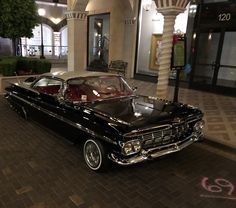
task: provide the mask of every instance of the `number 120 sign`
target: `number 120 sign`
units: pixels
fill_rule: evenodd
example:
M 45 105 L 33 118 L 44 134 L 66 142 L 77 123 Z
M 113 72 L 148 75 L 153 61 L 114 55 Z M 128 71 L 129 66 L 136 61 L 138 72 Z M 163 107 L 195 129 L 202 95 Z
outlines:
M 230 21 L 231 19 L 231 13 L 222 13 L 218 15 L 218 20 L 221 22 Z

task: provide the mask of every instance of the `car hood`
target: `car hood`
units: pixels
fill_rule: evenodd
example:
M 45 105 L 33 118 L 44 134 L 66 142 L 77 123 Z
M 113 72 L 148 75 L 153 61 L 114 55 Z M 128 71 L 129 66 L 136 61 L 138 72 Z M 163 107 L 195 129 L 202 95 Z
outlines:
M 163 124 L 172 123 L 177 118 L 181 120 L 194 115 L 201 113 L 202 112 L 198 110 L 179 103 L 170 102 L 143 96 L 136 96 L 132 97 L 99 101 L 92 103 L 88 103 L 86 106 L 101 117 L 101 116 L 109 120 L 109 122 L 113 122 L 116 126 L 120 127 L 123 126 L 122 130 L 127 132 L 135 129 L 140 129 Z

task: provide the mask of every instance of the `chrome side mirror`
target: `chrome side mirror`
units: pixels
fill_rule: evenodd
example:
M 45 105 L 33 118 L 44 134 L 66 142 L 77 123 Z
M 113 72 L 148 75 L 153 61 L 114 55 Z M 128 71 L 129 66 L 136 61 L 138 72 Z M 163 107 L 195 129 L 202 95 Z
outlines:
M 134 87 L 132 88 L 133 92 L 136 92 L 138 88 L 136 87 Z
M 64 104 L 65 102 L 64 96 L 60 93 L 57 95 L 57 99 L 60 104 Z

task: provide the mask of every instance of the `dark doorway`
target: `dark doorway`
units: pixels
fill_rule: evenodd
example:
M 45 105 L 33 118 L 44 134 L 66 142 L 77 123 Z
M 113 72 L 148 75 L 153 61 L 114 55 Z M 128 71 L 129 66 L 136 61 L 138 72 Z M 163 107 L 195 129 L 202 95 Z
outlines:
M 219 65 L 219 57 L 220 55 L 219 46 L 221 38 L 221 32 L 213 31 L 214 30 L 210 30 L 208 31 L 204 31 L 200 32 L 198 39 L 197 52 L 195 59 L 195 63 L 193 81 L 194 84 L 203 86 L 204 85 L 208 85 L 210 86 L 215 85 L 216 81 L 217 73 Z
M 211 90 L 215 92 L 234 94 L 236 95 L 236 60 L 235 56 L 236 52 L 236 4 L 229 2 L 223 3 L 213 3 L 200 5 L 198 15 L 198 24 L 195 29 L 195 35 L 196 39 L 192 48 L 193 68 L 190 80 L 190 87 L 200 89 Z

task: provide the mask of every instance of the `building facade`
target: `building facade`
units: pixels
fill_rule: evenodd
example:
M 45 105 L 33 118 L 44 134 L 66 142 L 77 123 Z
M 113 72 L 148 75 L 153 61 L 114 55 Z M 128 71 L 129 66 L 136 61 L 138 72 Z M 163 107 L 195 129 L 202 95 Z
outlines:
M 180 70 L 180 81 L 193 88 L 211 90 L 224 93 L 235 94 L 236 82 L 236 62 L 234 57 L 236 45 L 235 36 L 235 11 L 236 3 L 233 1 L 219 0 L 203 0 L 199 1 L 191 1 L 184 12 L 178 15 L 175 21 L 173 40 L 175 35 L 179 36 L 174 44 L 172 54 L 172 62 L 170 70 L 170 79 L 176 79 L 176 70 Z M 133 77 L 152 80 L 156 81 L 158 76 L 158 62 L 162 44 L 161 40 L 163 31 L 163 15 L 159 13 L 155 1 L 139 0 L 108 1 L 102 0 L 92 0 L 85 3 L 84 7 L 87 17 L 87 49 L 87 59 L 84 64 L 85 68 L 89 66 L 93 60 L 102 57 L 107 65 L 112 60 L 116 60 L 120 59 L 128 62 L 128 77 Z

